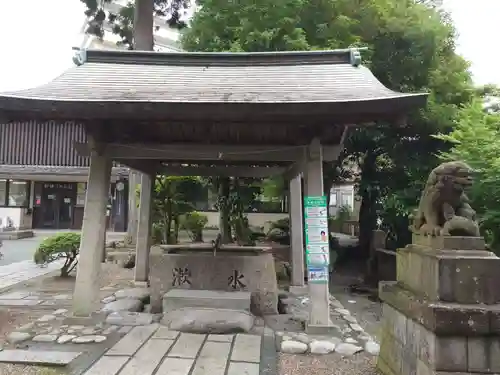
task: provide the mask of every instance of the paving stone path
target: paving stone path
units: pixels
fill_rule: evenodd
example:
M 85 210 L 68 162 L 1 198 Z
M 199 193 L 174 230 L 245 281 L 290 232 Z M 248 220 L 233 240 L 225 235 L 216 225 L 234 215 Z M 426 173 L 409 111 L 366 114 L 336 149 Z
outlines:
M 40 267 L 30 260 L 13 263 L 8 265 L 0 266 L 0 291 L 6 289 L 15 285 L 52 272 L 61 268 L 63 261 L 57 261 L 50 264 L 46 267 Z
M 87 371 L 85 375 L 228 375 L 257 375 L 264 373 L 265 367 L 261 349 L 263 341 L 263 336 L 247 334 L 214 335 L 182 333 L 169 330 L 156 324 L 135 327 L 111 348 Z

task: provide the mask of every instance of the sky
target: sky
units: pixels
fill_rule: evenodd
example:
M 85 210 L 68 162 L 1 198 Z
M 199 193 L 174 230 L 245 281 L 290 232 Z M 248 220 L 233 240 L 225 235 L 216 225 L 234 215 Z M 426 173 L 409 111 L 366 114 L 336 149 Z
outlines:
M 80 46 L 83 40 L 82 28 L 85 20 L 83 13 L 84 5 L 78 0 L 30 0 L 16 1 L 0 0 L 0 31 L 1 39 L 0 60 L 0 91 L 5 91 L 29 88 L 43 84 L 58 76 L 68 68 L 72 66 L 73 46 Z M 500 35 L 500 0 L 444 0 L 443 5 L 451 13 L 459 33 L 458 50 L 466 59 L 472 62 L 472 71 L 477 84 L 493 83 L 500 84 L 500 50 L 498 46 L 498 35 Z M 50 21 L 54 14 L 64 14 L 54 22 Z

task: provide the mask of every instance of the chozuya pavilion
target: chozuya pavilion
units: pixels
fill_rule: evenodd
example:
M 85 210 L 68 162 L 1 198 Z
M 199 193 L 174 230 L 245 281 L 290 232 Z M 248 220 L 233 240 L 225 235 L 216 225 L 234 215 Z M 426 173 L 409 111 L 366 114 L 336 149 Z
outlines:
M 150 218 L 152 177 L 159 173 L 181 173 L 184 165 L 189 164 L 187 175 L 222 175 L 225 170 L 235 176 L 261 176 L 278 172 L 286 175 L 290 182 L 291 251 L 292 267 L 292 290 L 304 289 L 304 253 L 302 211 L 302 177 L 306 196 L 323 196 L 322 162 L 337 159 L 349 125 L 363 126 L 383 121 L 400 124 L 410 110 L 425 106 L 427 94 L 407 94 L 395 92 L 385 87 L 361 62 L 360 52 L 355 49 L 328 51 L 244 53 L 169 53 L 105 50 L 80 50 L 74 59 L 76 65 L 54 80 L 37 88 L 0 94 L 0 122 L 35 120 L 75 121 L 85 125 L 87 142 L 74 145 L 79 152 L 91 158 L 83 223 L 81 249 L 73 301 L 74 315 L 87 317 L 98 306 L 100 261 L 105 235 L 105 209 L 112 162 L 117 162 L 143 172 L 136 254 L 135 282 L 147 283 L 149 278 Z M 329 322 L 328 283 L 309 284 L 308 289 L 312 304 L 309 324 L 324 327 Z

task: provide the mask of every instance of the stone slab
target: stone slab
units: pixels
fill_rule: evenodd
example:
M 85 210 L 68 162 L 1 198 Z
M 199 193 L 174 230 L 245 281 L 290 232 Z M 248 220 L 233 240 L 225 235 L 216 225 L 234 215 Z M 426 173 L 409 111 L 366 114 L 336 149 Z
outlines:
M 82 354 L 81 352 L 55 351 L 29 350 L 4 350 L 0 352 L 0 362 L 9 363 L 28 364 L 45 365 L 64 366 L 70 363 L 80 355 Z
M 433 250 L 482 250 L 486 249 L 484 237 L 451 236 L 428 236 L 416 234 L 413 234 L 412 239 L 412 244 L 418 245 L 429 248 Z
M 121 375 L 152 375 L 157 367 L 172 345 L 174 341 L 172 340 L 149 340 L 124 367 L 120 374 Z
M 234 337 L 234 335 L 232 334 L 209 334 L 207 340 L 207 341 L 220 342 L 232 342 Z
M 180 332 L 170 330 L 166 327 L 161 326 L 154 334 L 151 339 L 160 339 L 175 340 L 178 336 Z
M 155 375 L 188 375 L 194 362 L 194 359 L 178 358 L 167 357 L 163 362 L 158 370 Z
M 250 311 L 250 292 L 234 291 L 229 292 L 213 290 L 196 290 L 170 289 L 163 297 L 163 313 L 186 307 L 194 307 L 215 308 Z
M 196 361 L 195 366 L 191 375 L 224 375 L 225 373 L 229 354 L 231 347 L 231 343 L 215 342 L 206 342 L 203 346 L 198 358 Z
M 149 339 L 158 328 L 159 325 L 153 324 L 146 326 L 136 326 L 128 333 L 105 354 L 107 355 L 131 356 Z
M 211 290 L 217 290 L 230 292 L 235 291 L 251 292 L 251 308 L 253 313 L 257 315 L 277 314 L 278 294 L 278 289 L 273 255 L 269 253 L 255 255 L 225 254 L 215 257 L 212 253 L 204 254 L 156 254 L 152 253 L 150 257 L 151 273 L 150 271 L 151 301 L 153 312 L 160 311 L 163 295 L 172 289 Z
M 236 362 L 230 362 L 228 369 L 227 375 L 259 375 L 259 365 L 254 363 Z
M 117 375 L 129 359 L 129 356 L 103 356 L 84 374 L 87 375 Z
M 170 357 L 186 358 L 190 358 L 194 359 L 197 355 L 204 341 L 205 341 L 206 335 L 200 334 L 181 333 L 175 344 L 168 355 Z
M 257 335 L 243 334 L 237 334 L 235 338 L 234 344 L 231 356 L 231 361 L 241 361 L 259 363 L 261 354 L 261 343 L 262 337 Z

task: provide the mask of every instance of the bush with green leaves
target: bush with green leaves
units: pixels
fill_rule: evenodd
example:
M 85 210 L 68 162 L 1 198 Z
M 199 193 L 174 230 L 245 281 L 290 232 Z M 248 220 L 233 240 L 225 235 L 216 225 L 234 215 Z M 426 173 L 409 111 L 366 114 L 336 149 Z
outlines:
M 60 271 L 60 277 L 68 277 L 75 268 L 77 264 L 77 257 L 79 253 L 81 235 L 78 233 L 66 232 L 68 233 L 60 233 L 45 239 L 41 242 L 34 255 L 34 261 L 36 264 L 44 266 L 56 261 L 63 259 L 64 263 Z
M 203 230 L 208 222 L 208 217 L 205 215 L 195 211 L 184 214 L 181 225 L 182 229 L 186 230 L 190 237 L 193 242 L 203 242 Z

